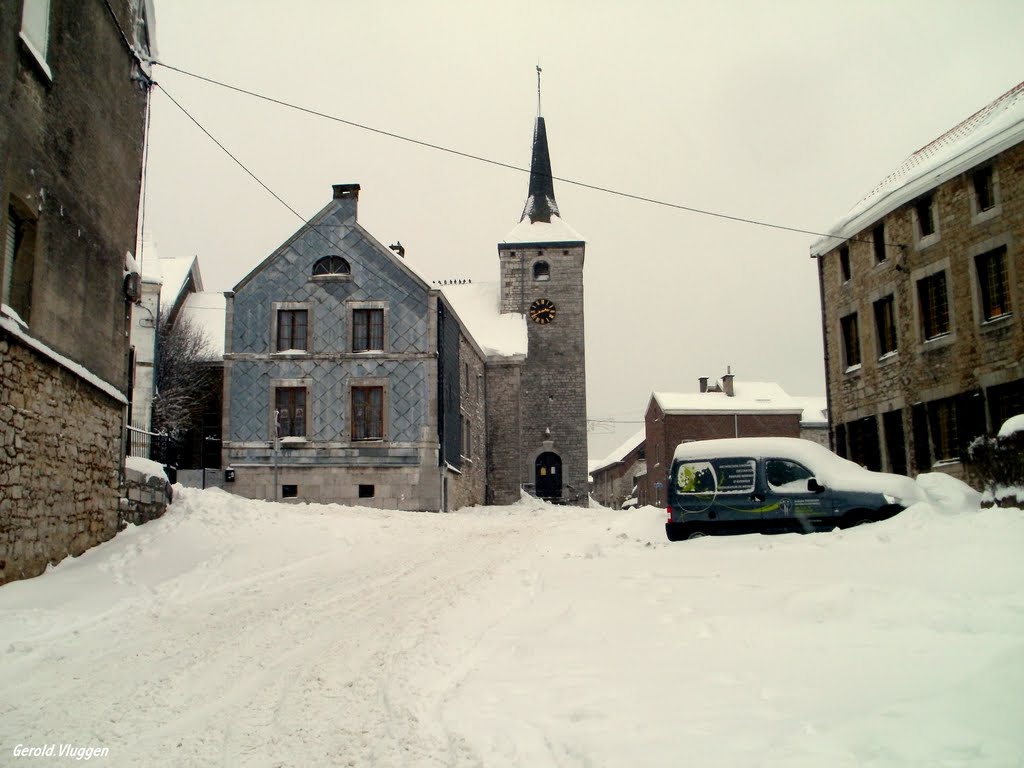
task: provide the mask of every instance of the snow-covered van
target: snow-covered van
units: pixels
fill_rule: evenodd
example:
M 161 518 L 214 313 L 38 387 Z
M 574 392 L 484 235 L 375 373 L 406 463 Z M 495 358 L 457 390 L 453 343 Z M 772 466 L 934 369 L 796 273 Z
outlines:
M 688 442 L 677 446 L 668 480 L 666 535 L 671 542 L 711 534 L 806 532 L 829 530 L 887 519 L 925 497 L 916 483 L 904 476 L 871 471 L 840 457 L 815 442 L 796 438 L 737 438 Z

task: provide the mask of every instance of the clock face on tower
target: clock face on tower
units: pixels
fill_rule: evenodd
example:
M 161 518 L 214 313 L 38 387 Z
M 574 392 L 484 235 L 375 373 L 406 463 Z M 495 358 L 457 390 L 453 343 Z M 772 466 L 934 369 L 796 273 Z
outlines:
M 554 320 L 556 315 L 556 308 L 553 302 L 548 299 L 541 298 L 536 300 L 531 304 L 529 312 L 531 319 L 540 324 L 547 324 Z

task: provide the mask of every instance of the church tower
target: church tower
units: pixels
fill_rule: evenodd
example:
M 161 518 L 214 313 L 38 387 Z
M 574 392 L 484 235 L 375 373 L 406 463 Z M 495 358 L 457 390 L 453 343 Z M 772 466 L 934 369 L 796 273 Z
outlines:
M 535 123 L 528 195 L 519 223 L 499 246 L 501 312 L 526 314 L 528 333 L 528 354 L 519 379 L 519 472 L 522 484 L 539 496 L 557 502 L 585 506 L 589 505 L 584 330 L 584 297 L 583 274 L 585 243 L 582 237 L 562 220 L 555 198 L 545 122 L 540 113 L 538 67 L 538 115 Z

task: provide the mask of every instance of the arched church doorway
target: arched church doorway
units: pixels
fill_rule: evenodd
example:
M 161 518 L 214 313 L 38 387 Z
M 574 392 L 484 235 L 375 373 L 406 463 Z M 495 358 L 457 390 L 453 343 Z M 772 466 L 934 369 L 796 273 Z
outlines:
M 554 452 L 545 452 L 538 456 L 535 463 L 535 491 L 537 496 L 543 499 L 559 499 L 562 495 L 562 459 Z

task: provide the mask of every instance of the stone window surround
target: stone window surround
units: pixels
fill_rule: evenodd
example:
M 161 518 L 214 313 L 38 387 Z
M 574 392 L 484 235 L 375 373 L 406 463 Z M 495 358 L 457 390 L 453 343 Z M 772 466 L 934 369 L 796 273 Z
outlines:
M 268 406 L 268 435 L 272 444 L 276 435 L 276 390 L 280 388 L 306 388 L 306 434 L 305 439 L 309 441 L 313 426 L 311 422 L 311 415 L 313 411 L 313 397 L 312 378 L 305 377 L 303 378 L 272 378 L 270 382 L 270 396 Z
M 348 323 L 346 352 L 362 356 L 367 355 L 377 355 L 389 353 L 391 348 L 390 339 L 390 316 L 389 301 L 345 301 L 345 318 Z M 362 309 L 383 309 L 383 349 L 354 352 L 354 334 L 355 330 L 354 311 Z
M 839 316 L 839 335 L 842 369 L 843 375 L 855 374 L 861 372 L 863 358 L 861 351 L 859 312 L 855 306 Z M 857 345 L 857 362 L 850 363 L 850 351 L 848 347 L 847 328 L 848 320 L 852 316 L 856 334 L 855 341 Z
M 1016 284 L 1015 260 L 1012 256 L 1013 250 L 1013 237 L 1006 233 L 976 243 L 967 250 L 970 276 L 972 304 L 976 325 L 981 332 L 987 332 L 1003 327 L 1014 317 L 1016 309 L 1019 305 L 1020 298 L 1015 291 Z M 1004 262 L 1007 274 L 1007 291 L 1010 301 L 1010 311 L 990 320 L 985 319 L 982 304 L 981 288 L 977 268 L 976 257 L 1001 247 L 1006 247 Z
M 533 261 L 531 265 L 531 272 L 533 276 L 533 280 L 539 282 L 546 281 L 550 281 L 551 277 L 551 267 L 549 262 L 542 258 L 538 258 Z M 538 252 L 539 256 L 544 252 Z
M 852 269 L 851 254 L 849 244 L 847 243 L 840 246 L 837 250 L 840 273 L 840 284 L 844 286 L 848 285 L 852 279 Z
M 949 256 L 932 263 L 911 271 L 910 277 L 912 310 L 917 341 L 916 350 L 919 355 L 926 352 L 954 344 L 957 338 L 957 329 L 955 305 L 950 299 L 953 294 L 952 285 L 952 276 Z M 939 272 L 946 272 L 946 298 L 949 328 L 948 332 L 938 337 L 925 340 L 918 286 L 919 281 Z
M 970 216 L 972 225 L 980 224 L 1001 215 L 1001 203 L 1002 199 L 998 169 L 994 163 L 987 165 L 991 169 L 992 177 L 992 190 L 994 205 L 990 209 L 982 211 L 979 207 L 973 179 L 976 172 L 985 168 L 986 164 L 982 163 L 966 172 L 964 177 L 967 188 L 970 205 Z
M 883 366 L 893 363 L 898 357 L 902 342 L 899 330 L 900 304 L 895 282 L 889 282 L 870 291 L 866 297 L 871 307 L 871 330 L 873 346 L 878 365 Z M 894 304 L 894 318 L 896 326 L 896 348 L 892 352 L 882 355 L 875 325 L 875 303 L 888 296 L 892 296 Z
M 923 250 L 937 244 L 941 238 L 941 229 L 938 211 L 938 204 L 935 190 L 931 190 L 918 198 L 910 206 L 910 213 L 915 249 Z M 917 202 L 926 197 L 930 197 L 930 206 L 934 230 L 930 235 L 923 236 L 917 209 Z
M 308 354 L 312 353 L 315 327 L 314 320 L 314 314 L 312 310 L 312 302 L 279 301 L 281 302 L 272 302 L 270 338 L 269 349 L 273 357 L 295 357 L 301 354 Z M 305 310 L 307 314 L 307 327 L 306 331 L 307 347 L 305 351 L 290 350 L 286 351 L 277 351 L 278 327 L 278 311 L 297 311 Z
M 345 390 L 345 407 L 344 412 L 351 421 L 353 400 L 352 395 L 353 388 L 366 387 L 382 387 L 382 438 L 356 440 L 352 439 L 352 423 L 347 424 L 345 431 L 346 440 L 351 446 L 356 447 L 368 444 L 378 445 L 390 443 L 390 403 L 389 380 L 385 377 L 362 377 L 348 379 L 344 382 Z

